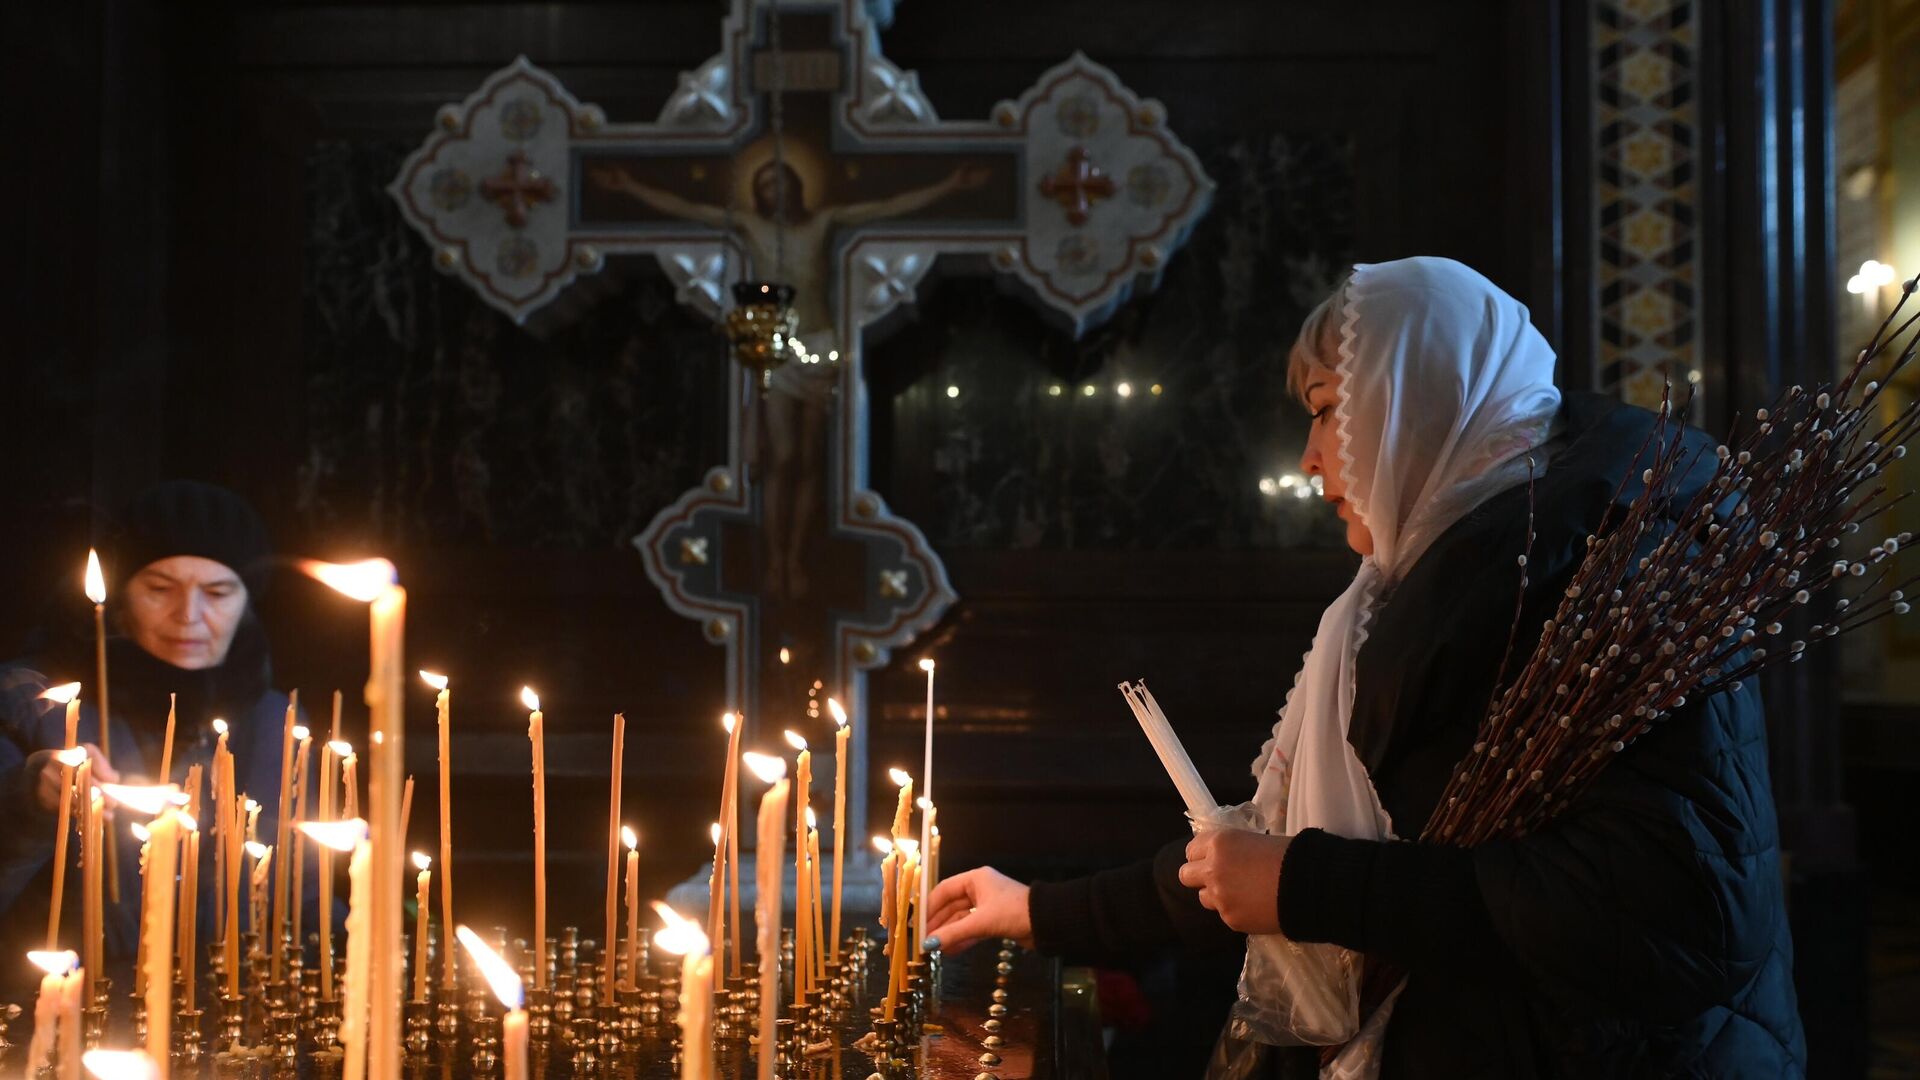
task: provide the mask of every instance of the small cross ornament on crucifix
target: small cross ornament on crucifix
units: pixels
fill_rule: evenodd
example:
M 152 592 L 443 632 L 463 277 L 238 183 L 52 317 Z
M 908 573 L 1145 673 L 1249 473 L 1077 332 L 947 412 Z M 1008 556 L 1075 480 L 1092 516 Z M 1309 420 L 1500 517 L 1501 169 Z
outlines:
M 1000 274 L 1075 335 L 1108 317 L 1138 287 L 1150 289 L 1207 206 L 1214 185 L 1167 127 L 1161 105 L 1129 92 L 1109 70 L 1076 53 L 982 120 L 942 121 L 914 77 L 882 56 L 861 0 L 736 0 L 720 27 L 721 50 L 682 79 L 653 122 L 615 123 L 523 57 L 490 77 L 462 103 L 441 109 L 436 127 L 388 188 L 442 270 L 468 282 L 484 300 L 518 322 L 549 303 L 581 275 L 601 272 L 609 255 L 650 255 L 674 284 L 680 301 L 717 320 L 729 310 L 734 282 L 773 279 L 797 288 L 799 355 L 766 375 L 731 364 L 728 456 L 633 540 L 670 608 L 701 623 L 708 639 L 727 651 L 726 707 L 775 723 L 821 689 L 852 705 L 856 717 L 850 805 L 864 812 L 864 674 L 933 625 L 956 599 L 937 556 L 917 526 L 892 514 L 868 482 L 865 330 L 907 316 L 929 270 Z

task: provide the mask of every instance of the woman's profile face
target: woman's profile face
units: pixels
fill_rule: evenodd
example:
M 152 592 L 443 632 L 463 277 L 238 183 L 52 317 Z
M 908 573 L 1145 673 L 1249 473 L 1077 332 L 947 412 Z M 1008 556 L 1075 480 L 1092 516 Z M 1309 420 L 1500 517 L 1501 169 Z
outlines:
M 151 562 L 130 578 L 122 605 L 124 630 L 138 645 L 154 657 L 184 670 L 199 670 L 223 664 L 248 603 L 247 589 L 237 574 L 223 563 L 196 556 L 175 556 Z
M 1305 384 L 1306 405 L 1311 417 L 1308 440 L 1301 461 L 1301 471 L 1311 477 L 1320 476 L 1323 485 L 1322 498 L 1332 505 L 1346 526 L 1346 539 L 1351 549 L 1364 556 L 1374 554 L 1374 544 L 1370 531 L 1348 501 L 1344 478 L 1339 475 L 1338 462 L 1339 439 L 1334 411 L 1342 376 L 1330 369 L 1315 369 Z

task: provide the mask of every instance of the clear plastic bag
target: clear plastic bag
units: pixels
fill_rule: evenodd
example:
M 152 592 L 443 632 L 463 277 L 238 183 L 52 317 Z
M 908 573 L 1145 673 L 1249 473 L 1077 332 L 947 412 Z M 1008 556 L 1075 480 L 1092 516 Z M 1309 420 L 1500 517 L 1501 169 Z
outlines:
M 1237 1039 L 1274 1046 L 1329 1046 L 1347 1042 L 1359 1031 L 1361 961 L 1358 953 L 1327 943 L 1299 943 L 1277 934 L 1248 935 L 1247 953 L 1227 1031 Z M 1192 823 L 1196 833 L 1215 828 L 1236 828 L 1265 834 L 1260 812 L 1251 802 L 1233 807 L 1221 807 L 1211 820 Z

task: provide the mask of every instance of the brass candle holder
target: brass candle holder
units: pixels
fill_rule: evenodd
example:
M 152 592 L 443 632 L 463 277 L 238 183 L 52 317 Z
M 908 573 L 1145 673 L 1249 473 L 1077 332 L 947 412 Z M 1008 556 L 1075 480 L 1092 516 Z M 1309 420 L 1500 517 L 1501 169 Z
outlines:
M 433 1022 L 432 1007 L 429 1001 L 421 999 L 406 1002 L 404 1009 L 404 1026 L 403 1047 L 410 1058 L 424 1058 L 431 1046 L 433 1039 Z
M 205 1010 L 183 1010 L 177 1012 L 173 1021 L 171 1054 L 173 1068 L 187 1070 L 197 1069 L 205 1053 L 200 1025 Z
M 472 1049 L 470 1059 L 474 1072 L 489 1075 L 499 1063 L 499 1020 L 490 1016 L 482 1016 L 470 1022 L 469 1029 L 472 1033 L 471 1042 Z
M 525 993 L 528 1016 L 528 1030 L 530 1042 L 538 1044 L 547 1042 L 553 1035 L 553 1014 L 552 991 L 545 989 L 528 989 Z

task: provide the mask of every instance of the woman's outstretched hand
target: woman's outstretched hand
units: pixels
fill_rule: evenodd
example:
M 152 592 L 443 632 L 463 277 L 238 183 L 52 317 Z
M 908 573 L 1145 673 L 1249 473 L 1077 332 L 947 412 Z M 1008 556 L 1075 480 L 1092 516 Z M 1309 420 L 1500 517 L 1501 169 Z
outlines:
M 979 941 L 991 938 L 1010 938 L 1027 947 L 1033 947 L 1033 938 L 1028 906 L 1029 888 L 990 868 L 983 867 L 965 872 L 940 882 L 928 898 L 928 937 L 938 939 L 938 948 L 948 954 L 957 954 Z
M 1279 932 L 1278 897 L 1281 867 L 1290 839 L 1286 836 L 1272 836 L 1234 828 L 1214 828 L 1197 834 L 1186 847 L 1187 861 L 1178 874 L 1181 883 L 1198 891 L 1201 905 L 1219 914 L 1228 927 L 1240 933 L 1267 934 Z

